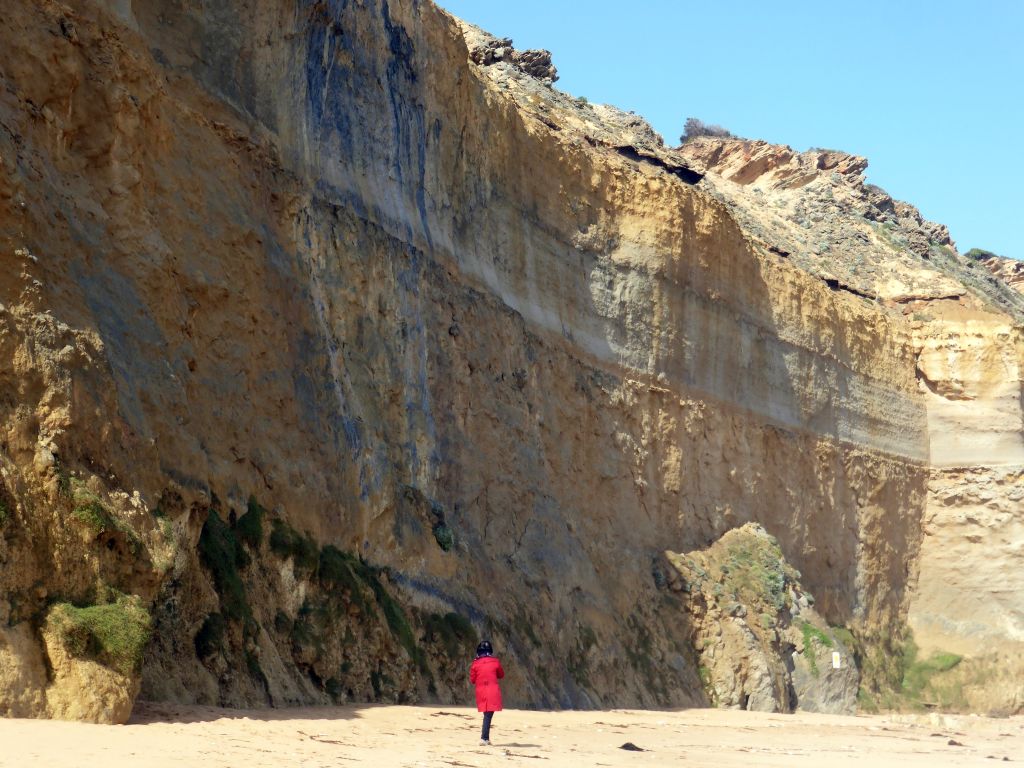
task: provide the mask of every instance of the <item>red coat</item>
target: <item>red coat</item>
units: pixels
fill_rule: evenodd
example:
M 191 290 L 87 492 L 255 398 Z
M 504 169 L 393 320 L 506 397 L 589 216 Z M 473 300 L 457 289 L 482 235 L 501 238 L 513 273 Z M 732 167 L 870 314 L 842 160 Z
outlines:
M 483 712 L 494 712 L 502 710 L 502 698 L 498 680 L 504 677 L 504 671 L 499 660 L 492 656 L 485 656 L 477 658 L 472 664 L 470 671 L 470 682 L 476 685 L 476 699 L 478 711 Z

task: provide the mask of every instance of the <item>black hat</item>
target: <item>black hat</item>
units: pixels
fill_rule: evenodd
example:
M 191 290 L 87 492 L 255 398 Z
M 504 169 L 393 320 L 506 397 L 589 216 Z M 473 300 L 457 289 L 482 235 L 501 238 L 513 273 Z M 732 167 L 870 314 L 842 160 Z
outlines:
M 479 656 L 491 655 L 493 652 L 493 650 L 491 642 L 487 640 L 482 640 L 478 645 L 476 650 L 476 654 L 479 658 Z

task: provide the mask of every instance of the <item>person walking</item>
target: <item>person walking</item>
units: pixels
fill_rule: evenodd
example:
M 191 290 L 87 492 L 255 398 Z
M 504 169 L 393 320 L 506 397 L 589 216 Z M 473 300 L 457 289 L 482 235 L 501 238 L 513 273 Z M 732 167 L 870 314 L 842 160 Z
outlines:
M 487 640 L 483 640 L 477 645 L 476 656 L 470 668 L 470 682 L 475 685 L 476 700 L 478 711 L 483 713 L 483 721 L 480 746 L 490 746 L 490 727 L 494 713 L 502 710 L 502 700 L 499 680 L 504 677 L 504 671 L 500 662 L 494 655 L 491 643 Z

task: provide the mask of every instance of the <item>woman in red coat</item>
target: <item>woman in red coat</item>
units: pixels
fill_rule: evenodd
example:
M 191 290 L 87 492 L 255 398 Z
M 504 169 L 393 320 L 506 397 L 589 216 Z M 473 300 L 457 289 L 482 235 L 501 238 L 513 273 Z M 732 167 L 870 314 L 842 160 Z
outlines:
M 478 644 L 475 659 L 471 666 L 470 673 L 470 682 L 475 685 L 477 707 L 479 711 L 484 713 L 481 741 L 482 746 L 490 746 L 489 735 L 490 727 L 494 712 L 502 710 L 502 701 L 500 688 L 498 680 L 504 677 L 504 671 L 499 660 L 493 656 L 493 650 L 490 641 L 484 640 Z

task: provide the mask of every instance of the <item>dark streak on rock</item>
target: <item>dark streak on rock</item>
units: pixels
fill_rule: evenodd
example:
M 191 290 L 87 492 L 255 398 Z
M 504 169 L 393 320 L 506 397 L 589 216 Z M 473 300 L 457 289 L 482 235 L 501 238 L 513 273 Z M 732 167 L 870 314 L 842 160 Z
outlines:
M 873 294 L 865 292 L 841 282 L 837 279 L 833 278 L 823 278 L 826 285 L 833 291 L 844 291 L 860 297 L 872 300 L 877 300 L 877 296 Z
M 692 185 L 696 184 L 703 179 L 704 175 L 682 164 L 672 163 L 652 154 L 643 151 L 632 145 L 625 145 L 612 147 L 621 155 L 638 162 L 647 162 L 662 168 L 671 174 L 679 178 L 685 183 Z

